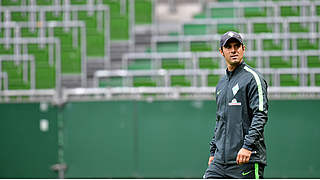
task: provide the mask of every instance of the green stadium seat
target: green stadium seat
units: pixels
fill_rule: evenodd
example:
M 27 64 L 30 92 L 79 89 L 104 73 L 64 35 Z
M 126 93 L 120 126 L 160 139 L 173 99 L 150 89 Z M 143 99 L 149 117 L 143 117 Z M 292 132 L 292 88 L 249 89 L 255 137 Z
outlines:
M 145 69 L 145 70 L 149 69 L 153 69 L 152 68 L 151 60 L 149 59 L 137 59 L 133 61 L 129 61 L 128 70 L 141 70 Z
M 46 21 L 63 21 L 63 13 L 61 13 L 61 12 L 57 14 L 54 12 L 46 12 L 45 15 Z
M 28 82 L 24 82 L 23 79 L 23 66 L 21 62 L 20 65 L 16 65 L 14 61 L 2 61 L 2 71 L 7 73 L 9 79 L 8 80 L 8 88 L 9 90 L 20 89 L 30 89 L 30 83 Z
M 104 37 L 103 33 L 99 32 L 98 32 L 94 35 L 88 35 L 87 38 L 87 56 L 95 56 L 100 57 L 105 55 L 104 50 L 104 42 L 105 42 L 103 37 Z
M 218 2 L 233 2 L 233 0 L 218 0 Z
M 235 17 L 235 16 L 234 12 L 235 14 L 234 8 L 212 8 L 211 11 L 211 18 L 231 18 Z
M 4 44 L 0 44 L 0 54 L 13 54 L 14 53 L 14 49 L 13 45 L 10 45 L 8 49 L 6 48 Z
M 133 83 L 134 87 L 154 87 L 158 86 L 156 84 L 151 77 L 134 77 L 133 79 Z
M 217 86 L 218 83 L 220 79 L 220 76 L 218 75 L 208 75 L 207 79 L 208 85 L 209 87 L 213 87 Z
M 207 25 L 199 25 L 185 24 L 183 30 L 184 30 L 184 34 L 187 35 L 200 35 L 207 34 L 207 27 L 208 29 Z
M 281 74 L 280 77 L 280 86 L 299 86 L 299 78 L 300 80 L 299 76 L 296 76 L 296 77 L 290 74 Z
M 25 22 L 29 21 L 29 13 L 17 12 L 12 12 L 11 15 L 11 19 L 12 21 L 21 22 Z
M 218 59 L 206 58 L 199 58 L 199 68 L 202 69 L 218 69 L 219 67 L 219 61 Z
M 283 47 L 282 43 L 283 45 L 283 40 L 280 40 L 278 44 L 273 41 L 275 40 L 263 40 L 263 50 L 283 50 L 282 46 Z
M 240 2 L 256 2 L 261 0 L 240 0 Z
M 37 67 L 36 78 L 36 88 L 39 89 L 47 89 L 54 88 L 55 86 L 55 75 L 56 77 L 55 69 L 56 68 L 45 65 L 45 67 L 41 67 L 40 63 L 37 63 Z
M 309 69 L 310 68 L 320 68 L 320 60 L 319 56 L 308 56 L 307 59 Z
M 300 24 L 302 23 L 291 23 L 289 24 L 290 30 L 290 32 L 294 33 L 297 32 L 304 32 L 308 33 L 309 31 L 308 27 L 304 27 Z
M 319 39 L 316 40 L 315 43 L 311 43 L 309 39 L 297 39 L 297 46 L 298 50 L 318 50 L 319 48 Z
M 191 42 L 191 49 L 189 49 L 193 52 L 206 51 L 212 51 L 212 47 L 210 43 L 206 42 Z
M 118 17 L 120 18 L 112 19 L 111 20 L 111 28 L 110 30 L 111 40 L 128 40 L 129 38 L 129 32 L 128 17 Z
M 191 81 L 185 76 L 171 76 L 171 86 L 178 86 L 187 87 L 191 86 Z
M 179 43 L 177 42 L 161 42 L 157 43 L 157 52 L 178 52 L 180 51 L 179 47 Z
M 252 7 L 248 8 L 244 8 L 244 17 L 248 18 L 253 17 L 267 17 L 267 12 L 266 8 Z
M 19 6 L 23 4 L 21 2 L 23 1 L 21 0 L 12 1 L 14 0 L 2 0 L 1 3 L 2 6 Z
M 81 54 L 80 49 L 80 45 L 78 45 L 78 48 L 73 48 L 72 43 L 72 33 L 71 29 L 69 32 L 64 32 L 64 30 L 61 26 L 61 28 L 55 28 L 54 31 L 54 36 L 59 38 L 61 42 L 61 46 L 62 52 L 61 50 L 62 66 L 62 73 L 80 73 L 81 71 L 81 57 L 80 59 Z
M 207 18 L 206 14 L 204 13 L 197 13 L 199 14 L 195 14 L 193 17 L 193 18 L 198 19 L 202 19 Z
M 292 7 L 288 6 L 290 7 L 281 7 L 280 9 L 281 13 L 280 11 L 281 16 L 287 17 L 290 16 L 300 16 L 300 7 L 294 8 L 296 7 Z
M 123 82 L 123 78 L 121 77 L 109 77 L 111 78 L 104 79 L 100 79 L 99 83 L 99 87 L 122 87 L 123 85 L 122 86 Z
M 316 86 L 320 86 L 320 74 L 316 74 L 315 77 L 315 82 L 316 80 L 315 84 Z
M 135 0 L 135 23 L 138 24 L 151 24 L 152 22 L 152 1 L 150 0 Z
M 180 34 L 177 32 L 170 32 L 169 31 L 168 36 L 178 36 Z
M 290 59 L 288 60 L 283 59 L 283 57 L 276 56 L 272 56 L 272 58 L 271 56 L 269 60 L 270 66 L 270 68 L 292 68 L 292 57 L 288 58 Z
M 54 0 L 37 0 L 36 3 L 38 5 L 53 5 L 54 4 Z
M 253 32 L 256 33 L 270 33 L 274 32 L 272 30 L 268 25 L 269 24 L 263 23 L 254 23 L 253 26 Z
M 86 26 L 86 36 L 87 52 L 87 56 L 90 57 L 101 57 L 106 56 L 105 51 L 105 35 L 106 37 L 105 30 L 102 25 L 102 29 L 99 29 L 98 18 L 98 12 L 94 10 L 93 14 L 90 14 L 86 11 L 78 11 L 76 19 L 75 17 L 72 18 L 84 22 Z M 53 11 L 53 14 L 49 14 L 55 19 L 55 15 Z M 70 41 L 69 45 L 71 46 L 72 45 L 72 41 Z M 62 35 L 65 32 L 61 31 Z M 79 29 L 79 36 L 81 31 Z M 70 36 L 72 33 L 72 31 L 70 31 Z M 78 45 L 79 49 L 80 51 L 80 45 L 79 47 Z M 68 39 L 71 40 L 73 39 Z
M 45 48 L 40 48 L 38 44 L 29 44 L 28 47 L 28 53 L 33 55 L 35 56 L 36 64 L 36 89 L 45 89 L 54 88 L 55 86 L 55 66 L 54 64 L 51 66 L 48 61 L 49 55 L 48 45 L 45 46 Z
M 162 59 L 162 69 L 185 69 L 185 60 L 173 59 Z
M 87 0 L 70 0 L 70 3 L 73 5 L 83 5 L 87 4 Z
M 35 28 L 34 31 L 31 31 L 30 28 L 23 27 L 22 29 L 21 27 L 21 36 L 24 37 L 34 37 L 32 38 L 38 37 L 38 32 L 39 34 L 38 29 L 39 28 Z
M 231 24 L 218 24 L 218 34 L 223 34 L 227 32 L 228 31 L 234 31 L 239 32 L 239 27 L 238 29 L 237 25 Z
M 117 1 L 103 0 L 103 4 L 108 5 L 110 10 L 110 26 L 111 26 L 110 30 L 111 40 L 128 40 L 129 38 L 129 2 L 130 1 L 126 0 L 126 9 L 124 13 L 122 15 L 121 8 L 121 4 L 120 6 L 121 1 Z

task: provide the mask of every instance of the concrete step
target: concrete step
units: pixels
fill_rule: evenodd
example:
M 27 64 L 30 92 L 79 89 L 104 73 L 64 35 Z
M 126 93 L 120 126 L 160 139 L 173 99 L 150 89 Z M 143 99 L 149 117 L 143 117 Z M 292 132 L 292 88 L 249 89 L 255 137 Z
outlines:
M 129 46 L 128 42 L 112 42 L 110 48 L 111 52 L 110 55 L 111 61 L 120 61 L 122 59 L 122 55 L 129 52 Z
M 76 88 L 81 87 L 81 76 L 80 74 L 78 75 L 79 74 L 75 75 L 71 74 L 69 75 L 63 74 L 61 78 L 62 78 L 62 87 L 67 88 Z
M 105 64 L 103 59 L 89 59 L 87 62 L 87 78 L 92 78 L 94 74 L 97 70 L 104 70 L 105 68 Z

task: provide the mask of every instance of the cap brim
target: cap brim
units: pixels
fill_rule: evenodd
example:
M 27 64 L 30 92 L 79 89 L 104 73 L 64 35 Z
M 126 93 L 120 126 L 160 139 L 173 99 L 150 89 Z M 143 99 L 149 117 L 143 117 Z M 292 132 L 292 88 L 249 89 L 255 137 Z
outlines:
M 232 39 L 234 39 L 241 43 L 242 45 L 243 43 L 243 42 L 237 38 L 235 37 L 229 37 L 223 44 L 222 46 L 225 46 L 226 43 Z

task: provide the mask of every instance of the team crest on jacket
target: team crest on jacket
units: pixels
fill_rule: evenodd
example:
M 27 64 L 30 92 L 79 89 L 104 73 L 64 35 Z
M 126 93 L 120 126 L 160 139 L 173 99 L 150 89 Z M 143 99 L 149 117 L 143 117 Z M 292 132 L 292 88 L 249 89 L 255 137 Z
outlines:
M 236 95 L 239 89 L 239 87 L 238 83 L 232 88 L 233 94 L 234 95 Z
M 241 102 L 236 102 L 238 101 L 234 98 L 229 104 L 229 106 L 240 105 L 241 105 Z

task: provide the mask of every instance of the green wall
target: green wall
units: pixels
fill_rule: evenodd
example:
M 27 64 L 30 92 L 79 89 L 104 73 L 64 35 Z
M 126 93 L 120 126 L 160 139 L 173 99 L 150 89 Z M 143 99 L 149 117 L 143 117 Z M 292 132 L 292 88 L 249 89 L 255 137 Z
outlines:
M 320 109 L 320 100 L 314 100 L 284 101 L 277 100 L 279 101 L 271 101 L 269 109 L 269 121 L 266 128 L 266 132 L 268 160 L 268 166 L 265 173 L 266 177 L 277 178 L 320 178 L 320 163 L 319 159 L 320 139 L 320 119 L 318 113 Z
M 57 163 L 57 154 L 58 150 L 57 141 L 57 128 L 56 117 L 57 113 L 56 108 L 48 107 L 47 111 L 42 112 L 38 103 L 32 104 L 0 104 L 0 178 L 53 178 L 57 177 L 56 173 L 50 170 L 51 166 Z M 47 132 L 40 131 L 40 119 L 47 119 L 50 124 Z
M 215 101 L 156 101 L 152 102 L 140 101 L 106 101 L 102 102 L 75 102 L 67 103 L 63 108 L 60 115 L 63 121 L 63 146 L 64 152 L 61 156 L 68 166 L 65 176 L 69 178 L 130 178 L 134 177 L 147 178 L 201 178 L 207 166 L 209 143 L 212 136 L 215 122 Z M 58 112 L 57 107 L 50 107 L 45 113 L 39 110 L 40 104 L 0 104 L 1 121 L 0 128 L 1 137 L 0 170 L 0 178 L 56 178 L 57 174 L 50 170 L 50 166 L 58 162 L 58 137 L 57 118 Z M 270 100 L 269 117 L 265 132 L 267 145 L 268 165 L 265 170 L 265 178 L 320 178 L 320 163 L 318 157 L 320 133 L 319 129 L 320 121 L 316 112 L 320 107 L 320 100 Z M 39 119 L 48 118 L 50 127 L 48 132 L 40 132 L 39 127 Z

